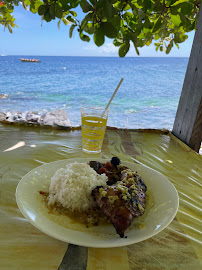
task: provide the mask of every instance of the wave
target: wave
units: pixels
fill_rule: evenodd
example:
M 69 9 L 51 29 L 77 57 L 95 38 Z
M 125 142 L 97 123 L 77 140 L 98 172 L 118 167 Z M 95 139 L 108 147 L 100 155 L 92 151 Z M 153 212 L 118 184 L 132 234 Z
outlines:
M 128 109 L 130 110 L 126 110 L 125 113 L 128 114 L 136 113 L 137 111 L 134 109 Z

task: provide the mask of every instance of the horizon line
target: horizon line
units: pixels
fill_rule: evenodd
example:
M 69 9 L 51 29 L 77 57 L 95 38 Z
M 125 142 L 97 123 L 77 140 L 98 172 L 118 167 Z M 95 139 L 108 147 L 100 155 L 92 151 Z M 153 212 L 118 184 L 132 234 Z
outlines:
M 1 57 L 10 56 L 31 56 L 48 57 L 89 57 L 106 58 L 119 58 L 121 59 L 121 57 L 117 56 L 85 56 L 81 55 L 83 56 L 73 55 L 48 55 L 32 54 L 0 54 Z M 189 56 L 126 56 L 122 58 L 122 59 L 127 58 L 189 58 Z

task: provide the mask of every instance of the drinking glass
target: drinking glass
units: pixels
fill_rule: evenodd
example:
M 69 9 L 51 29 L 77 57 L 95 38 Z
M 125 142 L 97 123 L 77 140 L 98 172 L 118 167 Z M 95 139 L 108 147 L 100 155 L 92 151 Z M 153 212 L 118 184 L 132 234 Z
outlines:
M 89 106 L 83 105 L 85 106 L 81 106 L 81 112 L 82 134 L 82 150 L 87 153 L 96 154 L 101 152 L 106 127 L 109 111 L 110 110 L 106 110 L 106 112 L 104 107 L 97 107 Z

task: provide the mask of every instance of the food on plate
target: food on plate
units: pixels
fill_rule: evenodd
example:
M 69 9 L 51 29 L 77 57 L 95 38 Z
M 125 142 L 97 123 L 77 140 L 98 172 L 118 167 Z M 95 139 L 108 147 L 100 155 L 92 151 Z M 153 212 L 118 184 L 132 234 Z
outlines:
M 62 168 L 56 171 L 55 175 L 52 177 L 48 193 L 41 191 L 40 193 L 45 195 L 46 204 L 50 211 L 55 211 L 59 213 L 68 215 L 83 223 L 87 226 L 98 225 L 104 222 L 110 222 L 115 228 L 120 237 L 124 238 L 124 233 L 129 227 L 134 219 L 144 214 L 145 209 L 146 197 L 145 193 L 147 188 L 142 179 L 137 172 L 135 172 L 123 165 L 117 157 L 113 157 L 111 160 L 105 163 L 101 163 L 97 161 L 90 161 L 89 164 L 76 162 L 68 164 L 66 168 Z
M 118 173 L 116 174 L 113 167 L 112 171 L 107 170 L 107 175 L 110 175 L 112 181 L 117 180 L 116 175 L 120 179 L 115 183 L 106 187 L 97 187 L 92 191 L 92 195 L 100 208 L 105 215 L 111 222 L 115 228 L 120 237 L 124 237 L 124 233 L 126 229 L 130 226 L 134 218 L 136 218 L 144 214 L 145 209 L 146 197 L 145 193 L 146 187 L 142 179 L 139 175 L 128 168 L 123 166 L 119 166 L 116 171 Z M 108 167 L 111 165 L 107 164 L 106 166 Z
M 49 194 L 47 198 L 47 203 L 50 208 L 55 205 L 59 205 L 72 211 L 84 211 L 96 205 L 91 194 L 92 191 L 96 186 L 101 185 L 106 186 L 107 178 L 106 174 L 99 174 L 86 163 L 79 163 L 75 162 L 67 165 L 66 168 L 62 168 L 56 171 L 55 175 L 51 179 L 49 190 Z

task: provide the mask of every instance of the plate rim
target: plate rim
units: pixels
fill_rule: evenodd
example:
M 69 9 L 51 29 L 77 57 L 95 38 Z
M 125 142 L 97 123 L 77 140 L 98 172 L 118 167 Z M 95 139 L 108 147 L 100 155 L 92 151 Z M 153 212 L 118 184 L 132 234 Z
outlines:
M 172 217 L 168 222 L 161 226 L 159 230 L 157 231 L 155 230 L 149 235 L 142 237 L 142 239 L 138 241 L 134 241 L 134 239 L 131 239 L 127 238 L 127 242 L 119 243 L 117 246 L 115 242 L 106 245 L 101 243 L 97 245 L 93 244 L 82 244 L 78 241 L 71 240 L 71 242 L 65 239 L 61 236 L 56 233 L 52 231 L 50 232 L 43 227 L 39 225 L 31 219 L 27 213 L 23 208 L 23 204 L 18 197 L 20 186 L 25 178 L 31 173 L 42 167 L 44 167 L 53 163 L 62 162 L 68 161 L 67 162 L 67 164 L 75 161 L 79 162 L 81 162 L 77 160 L 82 160 L 86 162 L 87 161 L 93 160 L 103 162 L 109 161 L 108 159 L 104 158 L 95 157 L 95 158 L 91 157 L 93 158 L 73 158 L 57 160 L 51 162 L 45 163 L 41 165 L 36 167 L 25 174 L 21 179 L 18 184 L 16 188 L 15 196 L 17 205 L 22 214 L 34 227 L 38 229 L 42 232 L 47 235 L 63 242 L 69 243 L 77 245 L 86 247 L 101 248 L 108 248 L 121 247 L 126 246 L 144 241 L 156 235 L 162 231 L 168 226 L 169 226 L 175 217 L 178 211 L 179 207 L 179 197 L 178 192 L 176 188 L 172 182 L 163 174 L 156 170 L 146 165 L 141 163 L 137 163 L 136 161 L 132 162 L 125 160 L 121 160 L 121 164 L 127 163 L 149 169 L 162 176 L 172 187 L 175 192 L 177 202 L 175 206 L 176 207 L 174 213 L 173 211 Z M 67 228 L 66 227 L 67 230 L 72 231 L 74 230 Z M 52 223 L 57 224 L 55 222 L 50 220 Z M 56 224 L 59 226 L 62 226 L 60 225 Z M 126 238 L 122 238 L 123 240 Z

